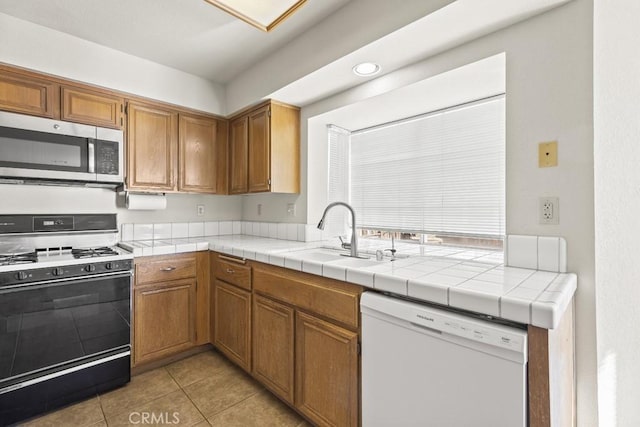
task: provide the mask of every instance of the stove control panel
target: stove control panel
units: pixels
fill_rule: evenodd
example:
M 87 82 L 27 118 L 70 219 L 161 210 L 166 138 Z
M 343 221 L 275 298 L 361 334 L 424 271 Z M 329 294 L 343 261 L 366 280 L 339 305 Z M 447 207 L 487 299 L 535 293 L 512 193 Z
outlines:
M 5 286 L 27 284 L 46 281 L 80 277 L 89 277 L 105 273 L 109 273 L 132 270 L 132 260 L 128 259 L 125 260 L 92 262 L 88 263 L 59 266 L 60 267 L 47 267 L 12 271 L 0 272 L 0 288 Z

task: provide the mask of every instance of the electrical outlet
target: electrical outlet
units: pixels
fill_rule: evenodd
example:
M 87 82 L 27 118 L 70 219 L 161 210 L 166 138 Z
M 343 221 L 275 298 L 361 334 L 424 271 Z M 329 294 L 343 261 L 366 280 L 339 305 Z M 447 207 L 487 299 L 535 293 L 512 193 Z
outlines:
M 262 213 L 262 204 L 257 204 L 257 214 L 259 217 Z
M 287 212 L 288 216 L 296 216 L 296 205 L 293 203 L 288 203 L 287 206 Z
M 555 197 L 541 197 L 539 200 L 539 220 L 540 224 L 559 225 L 559 198 Z
M 205 205 L 199 204 L 197 206 L 197 216 L 204 216 L 205 212 Z

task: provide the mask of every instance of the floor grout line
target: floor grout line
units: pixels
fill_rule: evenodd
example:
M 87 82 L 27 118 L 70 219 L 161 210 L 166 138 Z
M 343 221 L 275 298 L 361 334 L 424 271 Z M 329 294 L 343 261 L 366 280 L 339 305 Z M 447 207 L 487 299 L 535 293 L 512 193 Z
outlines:
M 100 393 L 98 393 L 97 396 L 98 401 L 103 417 L 104 424 L 108 426 L 107 418 L 102 405 L 102 401 Z
M 161 398 L 163 398 L 170 394 L 179 390 L 182 391 L 179 384 L 175 381 L 168 371 L 165 366 L 162 366 L 149 371 L 147 372 L 154 372 L 158 371 L 163 370 L 167 373 L 173 382 L 178 386 L 178 390 L 169 391 L 161 395 L 157 396 L 152 399 L 139 403 L 141 405 L 145 405 L 149 403 L 153 402 Z M 103 414 L 105 423 L 109 426 L 109 422 L 103 407 L 100 399 L 100 404 Z M 131 383 L 127 383 L 127 384 L 120 388 L 109 391 L 103 394 L 107 394 L 114 391 L 118 390 L 123 389 Z M 113 418 L 127 411 L 123 410 L 124 411 L 114 413 L 112 417 Z M 146 372 L 139 375 L 143 375 L 147 373 Z M 97 396 L 100 397 L 100 394 Z
M 260 384 L 260 389 L 254 393 L 235 403 L 216 413 L 211 415 L 212 417 L 217 416 L 231 409 L 248 400 L 261 393 L 261 392 L 267 390 L 262 386 Z M 205 421 L 206 419 L 208 423 L 209 422 L 208 418 L 205 417 Z

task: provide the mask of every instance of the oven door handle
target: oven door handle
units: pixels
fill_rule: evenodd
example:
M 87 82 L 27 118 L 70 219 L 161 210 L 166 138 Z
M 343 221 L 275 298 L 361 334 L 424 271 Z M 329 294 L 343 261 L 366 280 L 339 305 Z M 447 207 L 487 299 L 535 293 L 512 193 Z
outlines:
M 124 272 L 120 272 L 104 273 L 87 276 L 73 277 L 67 278 L 46 280 L 37 282 L 5 286 L 0 288 L 0 294 L 5 293 L 29 289 L 39 289 L 62 285 L 67 285 L 83 281 L 92 281 L 107 278 L 128 278 L 132 280 L 133 275 L 131 271 L 126 271 Z

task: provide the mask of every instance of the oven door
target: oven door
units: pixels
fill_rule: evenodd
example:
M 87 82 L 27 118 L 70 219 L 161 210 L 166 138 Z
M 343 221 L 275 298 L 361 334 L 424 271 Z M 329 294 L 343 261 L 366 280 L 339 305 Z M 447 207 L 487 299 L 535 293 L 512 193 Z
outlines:
M 68 370 L 100 358 L 130 352 L 130 314 L 131 272 L 101 274 L 87 278 L 65 279 L 0 288 L 0 394 L 8 388 L 15 388 L 26 382 L 31 384 L 39 378 L 60 371 Z

